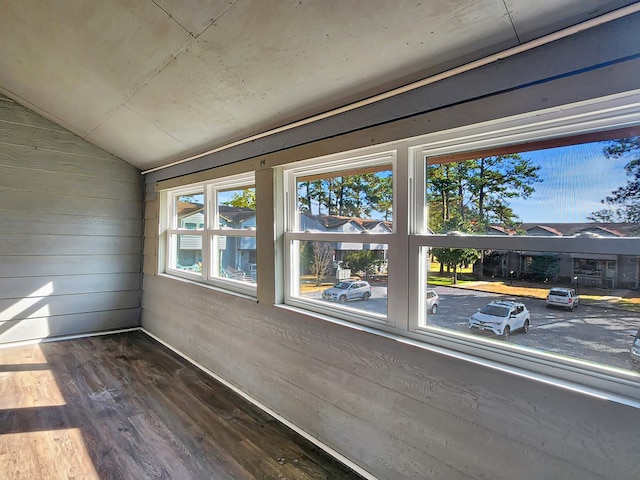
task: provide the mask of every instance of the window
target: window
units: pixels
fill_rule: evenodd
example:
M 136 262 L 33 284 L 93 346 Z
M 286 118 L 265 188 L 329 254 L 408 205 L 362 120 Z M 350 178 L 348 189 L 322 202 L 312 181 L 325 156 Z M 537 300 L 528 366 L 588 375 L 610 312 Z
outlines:
M 255 296 L 257 277 L 256 242 L 256 223 L 254 173 L 220 179 L 200 185 L 183 187 L 166 191 L 167 223 L 166 272 L 172 274 L 208 283 Z
M 584 104 L 467 127 L 298 163 L 283 167 L 285 187 L 285 303 L 389 332 L 507 366 L 511 365 L 637 397 L 640 386 L 630 358 L 630 334 L 640 327 L 640 220 L 636 198 L 624 198 L 640 177 L 633 155 L 640 153 L 638 139 L 640 116 L 637 104 L 621 97 Z M 576 290 L 565 306 L 547 298 L 551 287 Z
M 607 204 L 607 199 L 625 187 L 630 180 L 625 167 L 639 149 L 632 138 L 615 138 L 534 150 L 511 145 L 509 153 L 493 154 L 485 152 L 469 153 L 466 159 L 451 161 L 446 157 L 424 156 L 426 229 L 439 237 L 430 248 L 422 247 L 423 290 L 436 289 L 441 301 L 438 315 L 430 315 L 427 307 L 420 316 L 419 327 L 447 330 L 492 341 L 500 339 L 493 328 L 477 327 L 474 317 L 499 313 L 484 311 L 499 308 L 490 302 L 505 300 L 523 302 L 530 313 L 530 322 L 520 335 L 509 335 L 510 344 L 541 350 L 562 357 L 570 357 L 625 369 L 632 367 L 628 354 L 629 333 L 638 328 L 640 297 L 638 290 L 640 283 L 640 224 L 635 211 L 623 202 Z M 548 300 L 557 293 L 567 298 L 572 288 L 578 290 L 577 301 Z M 621 154 L 621 147 L 632 157 Z
M 375 154 L 346 159 L 326 159 L 302 163 L 285 171 L 287 207 L 286 240 L 287 259 L 286 298 L 287 303 L 357 321 L 388 322 L 388 279 L 392 268 L 389 252 L 394 246 L 394 225 L 393 178 L 395 153 L 384 152 Z
M 640 173 L 636 159 L 640 151 L 640 98 L 618 96 L 427 135 L 279 166 L 274 178 L 283 185 L 276 231 L 285 233 L 274 258 L 283 258 L 283 276 L 275 279 L 287 305 L 376 332 L 490 365 L 598 389 L 629 398 L 640 399 L 640 378 L 630 359 L 631 336 L 640 326 L 640 218 L 637 193 Z M 166 191 L 166 273 L 254 295 L 257 278 L 254 178 L 252 173 Z

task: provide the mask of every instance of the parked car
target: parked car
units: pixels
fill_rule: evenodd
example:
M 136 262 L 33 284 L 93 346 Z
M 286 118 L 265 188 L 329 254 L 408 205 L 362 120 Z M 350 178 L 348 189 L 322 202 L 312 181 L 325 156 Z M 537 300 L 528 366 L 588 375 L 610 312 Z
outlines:
M 579 305 L 579 296 L 574 288 L 551 288 L 546 298 L 547 307 L 554 306 L 564 307 L 572 311 Z
M 362 300 L 367 301 L 371 296 L 371 287 L 368 282 L 359 280 L 345 280 L 337 283 L 334 286 L 323 291 L 322 298 L 328 300 L 343 303 L 353 300 Z
M 640 362 L 640 328 L 635 335 L 635 337 L 632 333 L 632 336 L 634 336 L 634 340 L 630 350 L 631 358 L 634 362 Z
M 469 320 L 469 329 L 476 328 L 480 330 L 489 330 L 505 339 L 509 337 L 511 331 L 521 330 L 525 333 L 528 332 L 530 325 L 530 315 L 528 310 L 525 305 L 519 302 L 507 301 L 492 301 L 473 314 Z
M 426 304 L 427 312 L 434 314 L 436 314 L 439 307 L 439 296 L 436 291 L 432 289 L 428 289 L 426 292 Z

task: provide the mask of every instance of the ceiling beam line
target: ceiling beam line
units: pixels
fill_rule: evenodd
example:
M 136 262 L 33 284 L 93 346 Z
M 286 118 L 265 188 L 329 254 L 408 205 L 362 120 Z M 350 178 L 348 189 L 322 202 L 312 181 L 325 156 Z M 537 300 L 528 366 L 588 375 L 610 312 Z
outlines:
M 530 41 L 446 71 L 383 93 L 319 114 L 297 121 L 208 150 L 171 163 L 140 172 L 144 175 L 158 171 L 225 150 L 263 138 L 322 120 L 391 98 L 434 83 L 490 64 L 525 52 L 584 31 L 622 18 L 632 14 L 640 12 L 640 2 L 628 6 Z

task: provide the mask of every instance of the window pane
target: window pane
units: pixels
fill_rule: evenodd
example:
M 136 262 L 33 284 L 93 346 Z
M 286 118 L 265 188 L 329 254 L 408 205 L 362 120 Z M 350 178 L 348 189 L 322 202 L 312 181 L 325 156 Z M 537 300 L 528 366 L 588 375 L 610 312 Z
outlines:
M 297 178 L 297 206 L 299 213 L 299 231 L 357 233 L 365 232 L 378 233 L 390 233 L 393 229 L 393 181 L 391 165 L 341 173 L 329 173 Z
M 318 301 L 332 308 L 347 308 L 387 316 L 387 275 L 388 263 L 387 256 L 388 244 L 362 244 L 338 242 L 300 241 L 299 245 L 299 278 L 294 279 L 298 287 L 301 298 Z
M 178 217 L 174 219 L 176 228 L 182 228 L 194 230 L 204 230 L 204 214 L 203 209 L 204 195 L 201 193 L 192 193 L 176 196 L 174 202 L 174 211 Z
M 635 333 L 640 325 L 639 256 L 608 254 L 562 253 L 525 251 L 483 251 L 479 257 L 483 259 L 485 276 L 479 281 L 470 263 L 440 265 L 434 249 L 425 249 L 426 266 L 425 307 L 422 316 L 424 325 L 465 332 L 474 337 L 481 336 L 588 361 L 629 369 L 632 365 L 629 353 L 633 339 L 630 334 Z M 426 292 L 431 290 L 437 292 L 437 300 L 428 300 Z M 437 302 L 436 315 L 429 308 L 430 302 Z M 496 313 L 511 309 L 507 318 Z M 504 339 L 505 325 L 509 325 L 509 337 Z M 527 334 L 523 332 L 526 319 L 530 328 Z
M 426 194 L 428 226 L 433 233 L 460 231 L 471 234 L 549 236 L 599 235 L 604 236 L 640 236 L 640 206 L 637 193 L 640 186 L 640 166 L 635 159 L 640 152 L 640 137 L 581 144 L 495 156 L 483 156 L 480 152 L 468 160 L 445 163 L 439 158 L 428 159 Z
M 256 246 L 256 237 L 214 236 L 213 241 L 214 248 L 211 250 L 217 253 L 212 270 L 212 276 L 245 282 L 254 283 L 257 281 Z
M 202 270 L 202 236 L 198 235 L 175 235 L 171 235 L 170 248 L 172 249 L 170 257 L 170 267 L 179 270 L 200 274 Z
M 256 224 L 255 205 L 255 187 L 246 187 L 227 190 L 222 190 L 218 191 L 218 228 L 241 229 L 255 229 Z

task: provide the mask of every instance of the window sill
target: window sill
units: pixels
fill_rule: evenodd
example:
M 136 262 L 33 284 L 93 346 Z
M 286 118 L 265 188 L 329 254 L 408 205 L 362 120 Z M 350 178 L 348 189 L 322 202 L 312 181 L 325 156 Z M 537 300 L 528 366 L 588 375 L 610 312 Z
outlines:
M 230 289 L 222 288 L 222 287 L 201 281 L 198 281 L 183 277 L 166 273 L 158 273 L 157 276 L 189 284 L 207 289 L 219 293 L 232 295 L 241 298 L 255 302 L 257 301 L 257 295 L 252 295 L 234 290 Z

